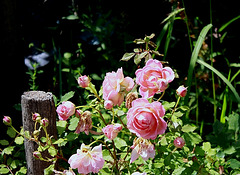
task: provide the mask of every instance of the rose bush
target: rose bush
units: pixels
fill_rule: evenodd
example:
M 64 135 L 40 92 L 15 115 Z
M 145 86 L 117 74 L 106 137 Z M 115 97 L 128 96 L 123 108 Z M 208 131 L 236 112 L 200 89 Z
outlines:
M 76 105 L 68 100 L 72 97 L 74 93 L 66 93 L 59 101 L 55 101 L 57 107 L 56 111 L 59 119 L 57 122 L 58 138 L 56 140 L 47 133 L 48 120 L 41 116 L 37 113 L 33 113 L 32 119 L 35 124 L 35 130 L 31 133 L 24 131 L 19 132 L 13 127 L 11 118 L 6 116 L 3 118 L 3 122 L 9 127 L 8 132 L 11 137 L 13 132 L 19 133 L 15 140 L 16 144 L 23 144 L 24 138 L 35 142 L 38 146 L 37 150 L 33 152 L 33 156 L 37 159 L 53 163 L 49 167 L 44 170 L 44 174 L 87 174 L 96 173 L 106 175 L 116 174 L 126 175 L 130 174 L 134 175 L 175 174 L 221 174 L 231 172 L 238 173 L 239 161 L 235 159 L 225 159 L 226 155 L 234 154 L 239 152 L 237 134 L 239 134 L 238 120 L 239 116 L 235 115 L 229 117 L 229 133 L 233 132 L 231 140 L 236 140 L 235 146 L 224 150 L 220 147 L 216 147 L 209 142 L 202 142 L 201 136 L 196 132 L 197 126 L 188 123 L 184 123 L 181 119 L 185 112 L 190 110 L 187 106 L 181 106 L 181 98 L 186 95 L 187 90 L 184 86 L 180 86 L 177 90 L 173 90 L 173 98 L 177 97 L 176 102 L 170 101 L 164 95 L 169 85 L 175 78 L 175 74 L 171 68 L 163 65 L 159 60 L 152 58 L 151 53 L 158 54 L 152 50 L 148 47 L 144 50 L 138 49 L 135 57 L 139 60 L 134 62 L 140 64 L 142 58 L 146 58 L 144 66 L 138 68 L 135 73 L 136 77 L 132 78 L 124 76 L 122 67 L 115 72 L 108 72 L 104 78 L 101 89 L 97 91 L 94 85 L 89 77 L 85 75 L 77 78 L 76 84 L 85 90 L 87 95 L 86 100 L 87 104 Z M 0 168 L 0 173 L 9 171 L 15 165 L 9 163 L 13 159 L 9 158 L 6 164 L 2 164 Z M 14 147 L 10 146 L 2 150 L 3 158 L 13 153 Z M 137 44 L 144 43 L 148 46 L 149 42 L 154 36 L 152 35 L 136 41 Z M 39 136 L 42 129 L 45 136 Z M 28 172 L 24 169 L 18 173 Z M 49 155 L 45 156 L 45 151 L 48 151 Z M 57 161 L 60 168 L 56 169 Z M 139 93 L 142 98 L 137 98 Z M 155 95 L 161 92 L 161 96 Z M 221 132 L 218 128 L 215 132 Z

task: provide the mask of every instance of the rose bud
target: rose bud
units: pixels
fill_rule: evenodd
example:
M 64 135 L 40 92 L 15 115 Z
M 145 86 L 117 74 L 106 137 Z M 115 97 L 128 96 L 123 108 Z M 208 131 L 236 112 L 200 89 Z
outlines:
M 39 116 L 41 121 L 41 118 L 39 113 L 34 113 L 32 116 L 32 120 L 35 121 L 38 121 L 39 119 Z M 37 120 L 37 119 L 38 119 L 38 120 Z
M 174 141 L 174 146 L 177 148 L 182 148 L 185 144 L 185 140 L 181 137 L 177 137 Z
M 10 126 L 12 123 L 12 119 L 8 116 L 4 116 L 3 121 L 4 124 Z
M 34 151 L 33 153 L 33 157 L 37 159 L 40 159 L 42 156 L 40 152 L 38 151 Z
M 89 86 L 90 81 L 88 77 L 89 76 L 83 75 L 85 76 L 80 76 L 77 81 L 78 81 L 78 83 L 80 87 L 85 88 Z
M 180 86 L 176 91 L 177 95 L 181 97 L 185 97 L 187 92 L 187 88 L 183 86 Z
M 46 127 L 50 124 L 49 123 L 48 119 L 45 118 L 41 120 L 41 124 L 45 127 Z

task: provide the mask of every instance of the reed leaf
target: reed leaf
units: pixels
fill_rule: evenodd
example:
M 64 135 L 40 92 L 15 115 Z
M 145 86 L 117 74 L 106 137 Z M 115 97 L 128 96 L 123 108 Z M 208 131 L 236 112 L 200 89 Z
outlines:
M 220 78 L 224 81 L 224 82 L 230 89 L 233 93 L 235 97 L 238 102 L 239 103 L 240 103 L 240 99 L 239 95 L 234 87 L 228 79 L 221 73 L 216 69 L 210 65 L 203 61 L 199 59 L 197 59 L 197 62 L 202 65 L 206 67 L 212 71 Z
M 198 38 L 195 46 L 191 56 L 190 63 L 188 71 L 187 82 L 188 91 L 184 102 L 186 106 L 188 103 L 189 96 L 191 88 L 193 72 L 197 59 L 198 55 L 199 52 L 206 35 L 209 30 L 212 26 L 212 24 L 208 24 L 208 25 L 204 27 L 200 33 L 199 37 Z

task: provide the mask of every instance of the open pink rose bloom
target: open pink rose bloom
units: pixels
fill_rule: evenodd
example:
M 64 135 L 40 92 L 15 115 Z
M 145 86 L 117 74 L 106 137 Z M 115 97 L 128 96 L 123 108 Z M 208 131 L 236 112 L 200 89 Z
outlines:
M 116 71 L 118 72 L 112 72 L 107 73 L 103 82 L 103 99 L 106 101 L 105 106 L 106 109 L 110 109 L 112 107 L 116 105 L 120 106 L 124 100 L 124 96 L 126 92 L 130 91 L 133 87 L 134 86 L 134 82 L 132 78 L 128 77 L 124 77 L 122 68 L 121 68 Z
M 69 159 L 68 162 L 69 163 L 71 168 L 76 169 L 76 168 L 78 169 L 78 173 L 83 174 L 87 174 L 92 172 L 95 173 L 99 172 L 100 168 L 101 170 L 104 164 L 104 160 L 102 154 L 102 145 L 96 146 L 91 150 L 91 147 L 88 146 L 83 143 L 81 146 L 81 148 L 77 150 L 77 154 L 72 155 Z
M 129 130 L 133 133 L 134 133 L 139 137 L 141 137 L 145 139 L 150 139 L 154 140 L 159 135 L 165 133 L 167 126 L 167 124 L 163 118 L 162 118 L 165 114 L 165 110 L 161 103 L 159 102 L 155 102 L 149 103 L 147 99 L 140 98 L 138 99 L 137 99 L 132 102 L 132 106 L 127 113 L 127 126 Z
M 140 87 L 139 91 L 140 95 L 144 98 L 148 98 L 153 96 L 155 93 L 159 93 L 165 91 L 168 86 L 168 83 L 172 82 L 174 80 L 175 76 L 173 70 L 169 67 L 164 67 L 163 69 L 163 66 L 161 62 L 157 60 L 149 59 L 146 64 L 142 69 L 138 69 L 135 74 L 136 74 L 136 83 L 141 86 Z
M 60 120 L 67 120 L 70 116 L 74 115 L 75 111 L 75 106 L 72 102 L 68 101 L 64 101 L 63 103 L 62 101 L 62 104 L 58 106 L 56 111 L 58 114 Z

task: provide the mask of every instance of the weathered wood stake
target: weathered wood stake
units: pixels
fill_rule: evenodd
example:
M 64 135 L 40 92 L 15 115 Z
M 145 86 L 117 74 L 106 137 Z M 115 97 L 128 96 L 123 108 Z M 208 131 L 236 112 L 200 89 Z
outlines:
M 49 125 L 47 129 L 49 136 L 53 136 L 52 135 L 56 138 L 57 134 L 56 125 L 56 112 L 52 94 L 48 92 L 47 93 L 42 91 L 30 91 L 24 93 L 21 98 L 22 113 L 23 127 L 24 131 L 29 131 L 31 135 L 32 134 L 34 130 L 34 126 L 35 122 L 32 119 L 32 114 L 35 113 L 39 113 L 42 118 L 47 118 L 49 121 Z M 33 153 L 37 148 L 37 144 L 32 141 L 29 141 L 25 139 L 24 146 L 25 146 L 25 150 L 27 165 L 27 174 L 30 175 L 39 175 L 44 174 L 44 169 L 48 167 L 50 165 L 48 162 L 44 162 L 39 160 L 37 160 L 33 157 Z M 45 135 L 41 132 L 39 138 L 41 138 L 41 133 L 43 137 Z

